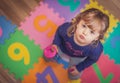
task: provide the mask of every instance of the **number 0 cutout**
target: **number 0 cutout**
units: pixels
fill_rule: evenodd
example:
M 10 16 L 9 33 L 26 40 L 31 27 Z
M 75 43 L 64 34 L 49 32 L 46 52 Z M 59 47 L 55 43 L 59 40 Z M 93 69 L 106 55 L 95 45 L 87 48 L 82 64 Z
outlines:
M 28 49 L 22 44 L 17 42 L 12 44 L 8 47 L 8 55 L 11 59 L 15 61 L 19 61 L 23 59 L 24 59 L 24 64 L 27 65 L 29 64 L 30 60 Z

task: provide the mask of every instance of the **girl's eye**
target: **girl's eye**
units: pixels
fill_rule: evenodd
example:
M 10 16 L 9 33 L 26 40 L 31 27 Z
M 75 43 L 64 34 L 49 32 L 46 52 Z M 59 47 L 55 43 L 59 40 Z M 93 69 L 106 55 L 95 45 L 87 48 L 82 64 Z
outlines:
M 83 24 L 82 26 L 85 28 L 87 27 Z
M 94 34 L 94 31 L 89 31 L 93 34 Z

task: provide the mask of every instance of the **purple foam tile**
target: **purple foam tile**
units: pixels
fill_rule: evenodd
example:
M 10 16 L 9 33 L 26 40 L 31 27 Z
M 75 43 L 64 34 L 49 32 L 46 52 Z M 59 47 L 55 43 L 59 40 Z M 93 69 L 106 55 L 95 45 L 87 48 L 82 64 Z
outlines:
M 48 4 L 49 7 L 54 9 L 54 11 L 59 13 L 61 17 L 64 17 L 65 19 L 65 21 L 70 21 L 76 14 L 80 12 L 80 10 L 84 8 L 87 3 L 88 5 L 89 1 L 90 0 L 74 0 L 75 3 L 76 1 L 79 2 L 79 5 L 73 10 L 72 11 L 70 7 L 68 3 L 67 5 L 66 2 L 62 0 L 45 0 L 44 2 Z M 59 2 L 61 1 L 65 2 L 64 5 Z M 71 5 L 73 6 L 76 4 Z M 69 2 L 71 2 L 70 0 Z

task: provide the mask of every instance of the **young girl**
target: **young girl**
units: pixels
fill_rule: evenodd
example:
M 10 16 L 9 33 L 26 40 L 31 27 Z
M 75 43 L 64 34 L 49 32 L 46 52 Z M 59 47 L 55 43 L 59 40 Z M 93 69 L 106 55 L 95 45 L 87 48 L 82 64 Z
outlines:
M 109 26 L 109 17 L 105 14 L 100 11 L 100 10 L 93 8 L 91 8 L 77 15 L 72 21 L 73 22 L 67 22 L 60 26 L 56 32 L 55 37 L 53 41 L 52 47 L 53 47 L 57 50 L 58 56 L 60 56 L 62 59 L 67 61 L 68 63 L 69 61 L 68 75 L 70 79 L 75 80 L 80 78 L 81 74 L 81 73 L 84 69 L 88 67 L 94 63 L 98 60 L 100 56 L 103 51 L 103 47 L 100 41 L 103 37 L 105 33 Z

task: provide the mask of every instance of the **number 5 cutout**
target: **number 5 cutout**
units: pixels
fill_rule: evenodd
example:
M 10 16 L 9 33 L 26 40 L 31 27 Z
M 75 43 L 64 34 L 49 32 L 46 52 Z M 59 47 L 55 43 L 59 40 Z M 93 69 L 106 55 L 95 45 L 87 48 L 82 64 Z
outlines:
M 34 25 L 36 30 L 40 32 L 43 32 L 49 29 L 50 28 L 51 28 L 50 32 L 46 35 L 49 37 L 53 36 L 53 35 L 55 32 L 57 28 L 57 25 L 50 20 L 48 19 L 47 18 L 45 15 L 40 15 L 36 17 L 34 21 Z M 40 23 L 41 22 L 46 20 L 47 22 L 45 26 L 41 26 Z

